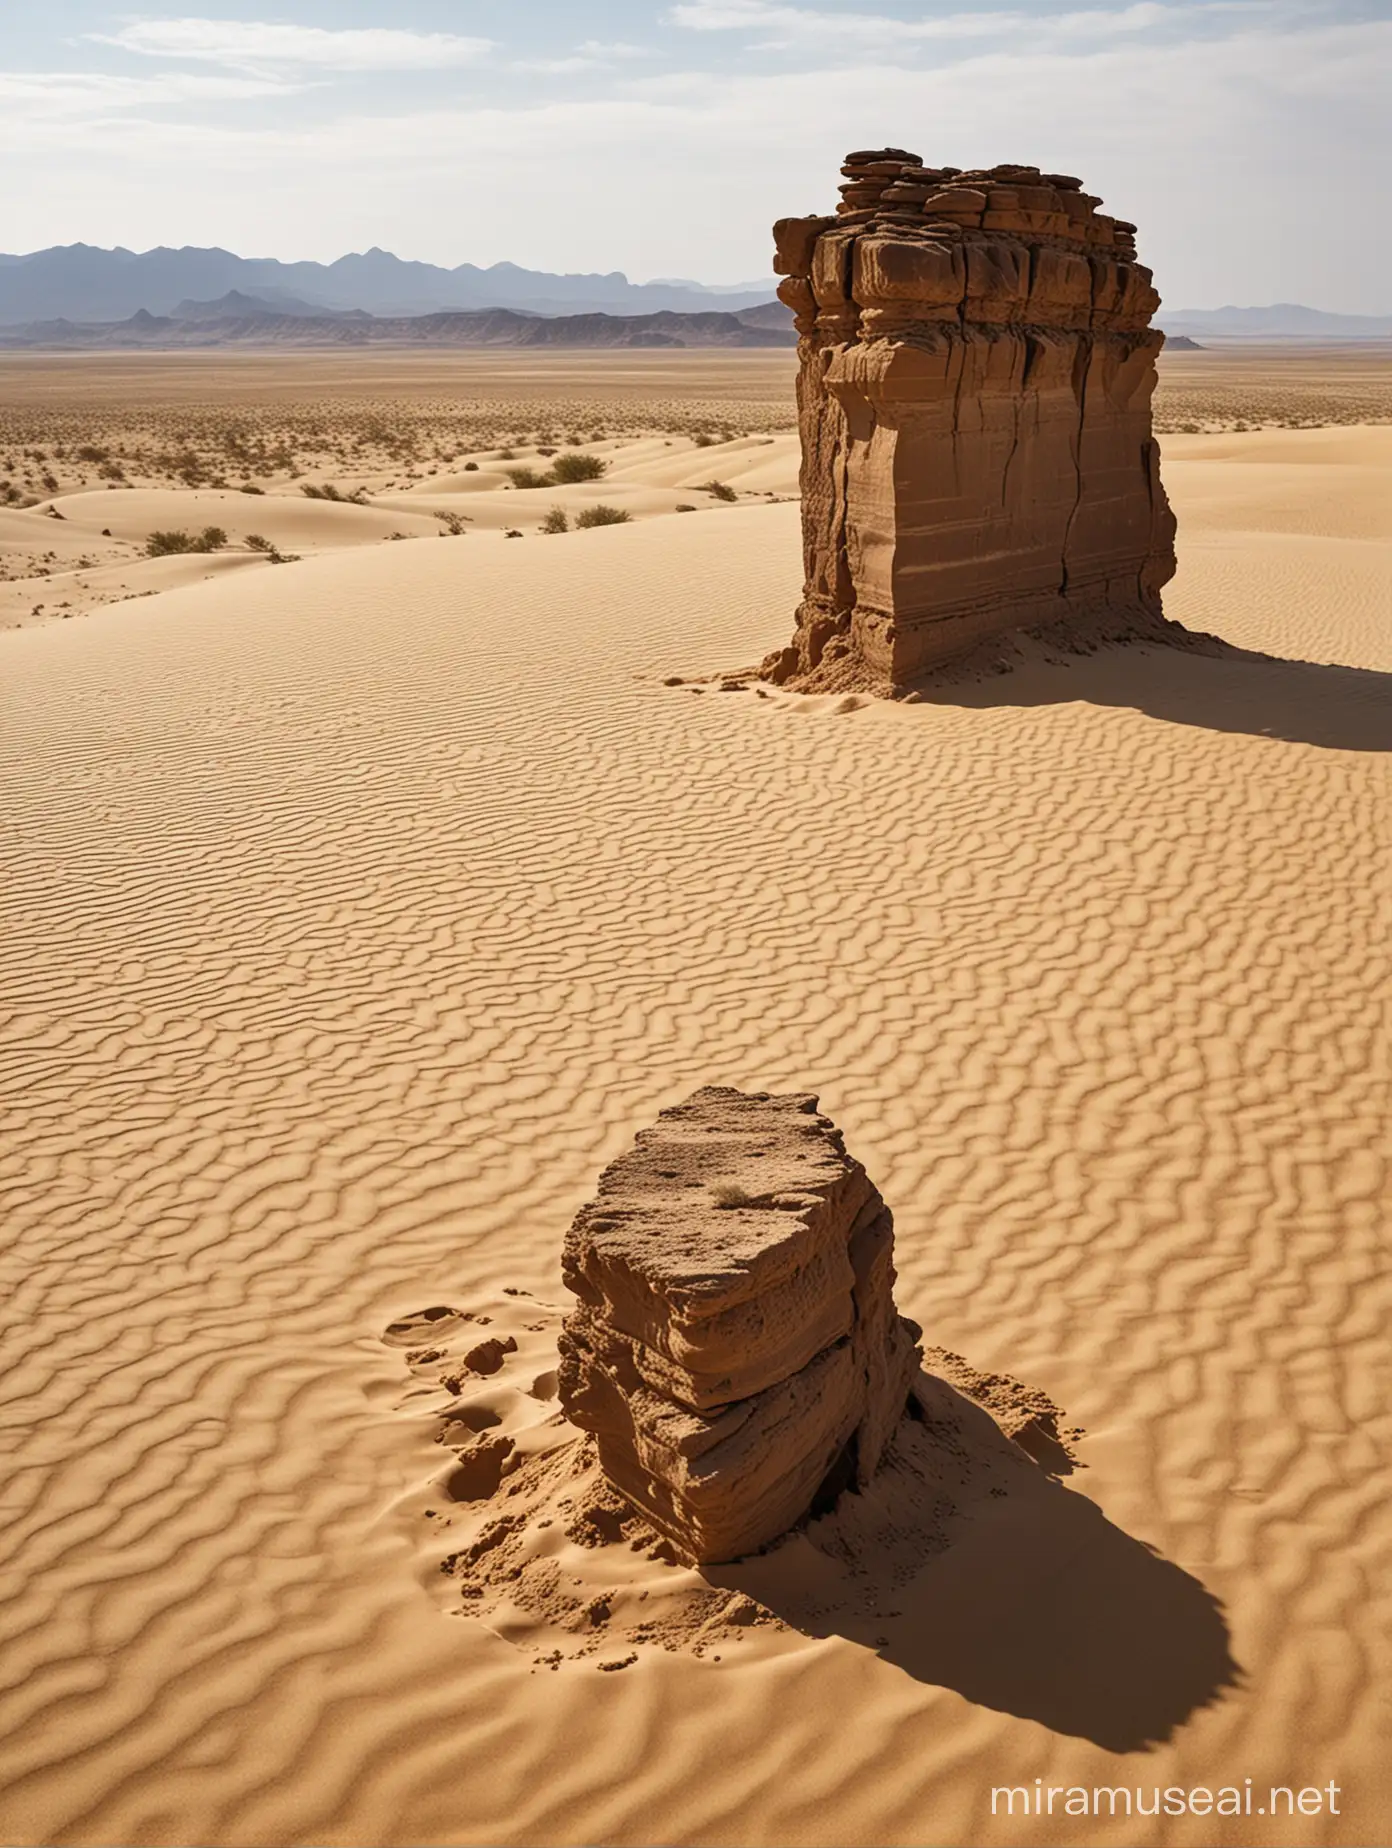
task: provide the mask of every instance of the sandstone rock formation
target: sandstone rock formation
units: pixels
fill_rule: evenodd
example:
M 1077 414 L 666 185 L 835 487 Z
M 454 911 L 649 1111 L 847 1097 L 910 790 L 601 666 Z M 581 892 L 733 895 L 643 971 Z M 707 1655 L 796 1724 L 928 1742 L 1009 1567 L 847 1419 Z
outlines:
M 731 1559 L 767 1545 L 807 1513 L 820 1493 L 869 1481 L 903 1412 L 918 1360 L 917 1329 L 894 1310 L 892 1219 L 878 1192 L 811 1094 L 770 1095 L 709 1086 L 661 1115 L 600 1178 L 598 1197 L 580 1211 L 568 1235 L 563 1260 L 564 1280 L 579 1299 L 561 1338 L 560 1397 L 569 1420 L 594 1435 L 609 1482 L 696 1563 Z
M 1161 483 L 1150 408 L 1162 335 L 1148 326 L 1159 299 L 1135 257 L 1134 226 L 1103 214 L 1075 178 L 1014 165 L 976 171 L 928 167 L 900 148 L 848 154 L 837 215 L 782 219 L 774 226 L 780 297 L 793 309 L 798 332 L 805 587 L 794 642 L 764 663 L 770 679 L 902 689 L 937 665 L 1004 631 L 1105 614 L 1131 616 L 1143 630 L 1159 622 L 1161 588 L 1174 572 L 1174 522 Z

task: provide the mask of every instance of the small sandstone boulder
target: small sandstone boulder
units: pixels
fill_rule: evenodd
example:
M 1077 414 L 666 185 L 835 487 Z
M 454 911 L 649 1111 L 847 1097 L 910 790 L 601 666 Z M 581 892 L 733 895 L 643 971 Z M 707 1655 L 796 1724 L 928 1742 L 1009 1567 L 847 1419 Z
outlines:
M 825 1484 L 865 1483 L 872 1476 L 905 1406 L 918 1358 L 917 1333 L 893 1308 L 892 1219 L 878 1192 L 810 1094 L 770 1095 L 709 1086 L 660 1116 L 600 1178 L 598 1197 L 579 1213 L 566 1240 L 562 1274 L 579 1301 L 562 1332 L 559 1395 L 568 1418 L 597 1439 L 601 1463 L 612 1485 L 697 1563 L 735 1558 L 771 1543 L 807 1513 Z

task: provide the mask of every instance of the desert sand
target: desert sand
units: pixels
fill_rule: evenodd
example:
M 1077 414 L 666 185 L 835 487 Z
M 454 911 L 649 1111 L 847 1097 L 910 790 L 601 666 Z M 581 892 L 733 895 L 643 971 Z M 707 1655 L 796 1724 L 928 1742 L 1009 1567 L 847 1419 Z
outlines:
M 285 470 L 249 500 L 268 535 L 274 498 L 300 563 L 226 554 L 140 561 L 143 519 L 203 525 L 206 486 L 59 480 L 49 548 L 112 544 L 131 602 L 93 597 L 67 622 L 22 602 L 0 643 L 3 773 L 3 1393 L 8 1466 L 0 1584 L 0 1838 L 27 1843 L 1381 1842 L 1392 1828 L 1392 1499 L 1388 1493 L 1385 957 L 1392 638 L 1392 426 L 1364 423 L 1387 366 L 1176 355 L 1163 475 L 1180 524 L 1166 614 L 1254 652 L 1218 660 L 1145 647 L 1019 667 L 909 705 L 713 682 L 784 642 L 802 583 L 785 357 L 635 358 L 632 388 L 595 360 L 557 414 L 559 367 L 502 381 L 529 409 L 450 439 L 457 461 L 552 425 L 610 461 L 602 498 L 629 492 L 644 517 L 600 530 L 391 543 L 363 520 L 438 523 L 407 462 L 375 470 L 370 509 L 307 500 Z M 896 1300 L 956 1380 L 1007 1375 L 1068 1437 L 1044 1468 L 988 1429 L 938 1550 L 914 1557 L 870 1508 L 854 1601 L 805 1536 L 786 1554 L 710 1575 L 547 1528 L 551 1559 L 614 1610 L 580 1638 L 492 1590 L 472 1608 L 450 1564 L 484 1508 L 437 1435 L 452 1416 L 548 1461 L 566 1227 L 638 1127 L 703 1083 L 817 1093 L 895 1214 Z M 1244 1786 L 1340 1787 L 1338 1816 L 1110 1820 L 992 1816 L 995 1786 Z M 642 1597 L 688 1611 L 715 1594 L 725 1622 L 628 1641 Z M 143 387 L 94 365 L 80 374 L 91 416 L 123 417 Z M 451 1395 L 441 1370 L 481 1325 L 498 1369 Z M 243 361 L 225 403 L 281 418 L 270 375 Z M 468 486 L 454 502 L 551 505 L 550 491 Z M 738 490 L 731 505 L 686 485 L 706 469 Z

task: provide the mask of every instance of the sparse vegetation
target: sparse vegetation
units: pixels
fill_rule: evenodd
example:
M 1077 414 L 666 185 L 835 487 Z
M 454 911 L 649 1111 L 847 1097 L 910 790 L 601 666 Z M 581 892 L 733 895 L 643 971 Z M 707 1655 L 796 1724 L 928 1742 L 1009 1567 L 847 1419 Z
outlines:
M 735 502 L 738 498 L 736 490 L 726 483 L 714 479 L 700 485 L 700 490 L 706 492 L 722 502 Z
M 180 530 L 166 530 L 151 532 L 145 543 L 146 555 L 153 557 L 199 553 L 205 554 L 214 552 L 226 546 L 228 537 L 225 530 L 211 524 L 196 535 Z
M 548 512 L 539 529 L 542 534 L 563 534 L 570 530 L 568 516 L 565 509 L 559 506 L 554 506 Z
M 247 534 L 245 542 L 250 550 L 264 555 L 270 564 L 280 564 L 299 561 L 299 555 L 281 553 L 273 541 L 260 534 Z
M 575 523 L 577 529 L 585 529 L 631 522 L 631 515 L 627 510 L 603 503 L 598 503 L 584 509 L 577 515 Z
M 570 452 L 558 456 L 552 466 L 550 480 L 559 485 L 566 485 L 597 480 L 603 477 L 608 465 L 605 459 L 581 452 Z
M 732 1182 L 719 1182 L 711 1185 L 710 1190 L 711 1198 L 716 1206 L 726 1210 L 757 1204 L 759 1197 L 740 1185 Z
M 550 470 L 544 473 L 525 465 L 506 469 L 504 473 L 516 488 L 523 489 L 573 484 L 601 479 L 608 468 L 606 460 L 579 451 L 558 456 Z

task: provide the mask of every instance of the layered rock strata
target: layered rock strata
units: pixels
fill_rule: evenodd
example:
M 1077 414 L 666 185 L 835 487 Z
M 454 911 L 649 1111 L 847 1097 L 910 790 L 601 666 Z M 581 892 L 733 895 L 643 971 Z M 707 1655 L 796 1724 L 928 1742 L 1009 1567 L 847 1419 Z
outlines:
M 973 171 L 927 166 L 903 149 L 848 154 L 836 214 L 779 220 L 774 229 L 780 298 L 793 309 L 799 336 L 798 408 L 801 435 L 805 587 L 793 642 L 764 663 L 770 679 L 808 681 L 854 667 L 861 681 L 893 692 L 997 633 L 1105 613 L 1132 612 L 1143 627 L 1159 619 L 1161 588 L 1174 572 L 1174 522 L 1160 479 L 1150 408 L 1162 335 L 1148 324 L 1160 300 L 1135 255 L 1135 226 L 1104 214 L 1076 178 L 1015 165 Z
M 661 1115 L 600 1177 L 598 1197 L 580 1211 L 566 1239 L 562 1274 L 578 1299 L 561 1339 L 560 1398 L 569 1420 L 595 1436 L 603 1469 L 614 1486 L 695 1563 L 731 1559 L 769 1544 L 807 1513 L 820 1493 L 869 1481 L 904 1410 L 918 1360 L 917 1329 L 895 1311 L 892 1218 L 878 1192 L 811 1094 L 770 1095 L 709 1086 Z

